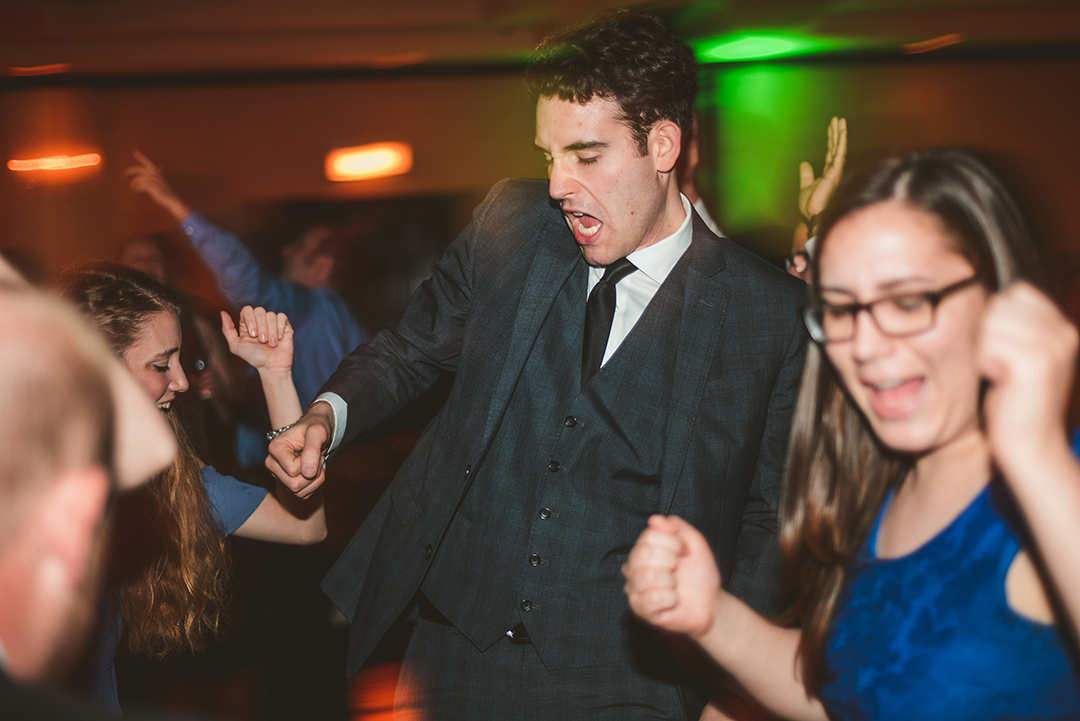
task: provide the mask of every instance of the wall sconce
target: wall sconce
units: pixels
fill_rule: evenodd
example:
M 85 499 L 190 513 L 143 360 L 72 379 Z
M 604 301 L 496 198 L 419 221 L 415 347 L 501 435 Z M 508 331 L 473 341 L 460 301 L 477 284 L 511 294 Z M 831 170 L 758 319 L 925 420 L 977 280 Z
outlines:
M 13 171 L 67 170 L 69 169 L 99 165 L 102 157 L 96 153 L 90 153 L 73 156 L 61 155 L 25 160 L 8 160 L 7 167 Z
M 910 43 L 903 45 L 904 52 L 908 54 L 915 54 L 928 52 L 963 42 L 963 35 L 959 33 L 954 33 L 941 36 L 925 41 Z
M 331 181 L 351 181 L 372 179 L 407 173 L 411 170 L 413 159 L 411 146 L 405 143 L 385 142 L 337 149 L 327 154 L 325 162 L 325 175 Z

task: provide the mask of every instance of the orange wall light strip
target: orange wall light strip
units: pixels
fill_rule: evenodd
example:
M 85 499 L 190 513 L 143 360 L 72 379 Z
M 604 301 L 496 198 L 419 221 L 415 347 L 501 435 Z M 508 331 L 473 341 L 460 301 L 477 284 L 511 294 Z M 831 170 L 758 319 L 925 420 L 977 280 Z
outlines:
M 73 65 L 66 63 L 57 63 L 53 64 L 29 67 L 12 67 L 8 68 L 8 74 L 17 77 L 27 77 L 67 73 L 71 71 Z
M 325 163 L 326 177 L 332 181 L 351 181 L 372 179 L 407 173 L 411 170 L 413 159 L 411 146 L 405 143 L 387 142 L 336 149 L 327 155 Z
M 101 161 L 101 155 L 95 153 L 72 156 L 62 155 L 25 160 L 9 160 L 7 166 L 10 170 L 15 171 L 62 170 L 99 165 Z

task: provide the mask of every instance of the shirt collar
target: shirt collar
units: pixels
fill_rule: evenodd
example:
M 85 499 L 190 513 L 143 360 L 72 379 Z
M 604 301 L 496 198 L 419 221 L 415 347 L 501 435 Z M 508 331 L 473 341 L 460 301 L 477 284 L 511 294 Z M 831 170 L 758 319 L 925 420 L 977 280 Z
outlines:
M 635 251 L 627 256 L 640 272 L 658 284 L 662 284 L 675 265 L 689 247 L 692 241 L 691 204 L 685 196 L 680 194 L 686 217 L 677 230 L 671 235 L 645 248 Z

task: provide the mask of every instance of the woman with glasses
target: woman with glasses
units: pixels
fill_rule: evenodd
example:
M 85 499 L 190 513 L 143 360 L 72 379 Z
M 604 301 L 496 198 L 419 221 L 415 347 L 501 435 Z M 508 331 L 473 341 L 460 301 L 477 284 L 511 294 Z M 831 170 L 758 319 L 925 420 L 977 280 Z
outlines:
M 1080 605 L 1080 469 L 1067 444 L 1066 411 L 1078 344 L 1077 332 L 1044 294 L 1030 239 L 1012 199 L 987 167 L 965 153 L 939 150 L 887 161 L 848 185 L 822 217 L 806 322 L 812 337 L 793 425 L 779 538 L 795 602 L 781 625 L 763 619 L 723 589 L 710 549 L 698 532 L 676 517 L 653 516 L 624 567 L 631 609 L 662 629 L 689 634 L 775 714 L 791 719 L 1010 718 L 1080 718 L 1080 695 L 1073 659 Z

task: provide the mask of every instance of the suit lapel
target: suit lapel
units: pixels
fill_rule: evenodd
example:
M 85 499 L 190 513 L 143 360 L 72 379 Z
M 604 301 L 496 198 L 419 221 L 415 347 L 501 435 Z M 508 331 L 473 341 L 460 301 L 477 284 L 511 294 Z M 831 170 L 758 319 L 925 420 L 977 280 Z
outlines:
M 669 513 L 691 438 L 693 421 L 721 336 L 729 301 L 730 287 L 722 281 L 725 264 L 722 244 L 694 213 L 694 239 L 687 252 L 689 262 L 677 348 L 674 382 L 668 419 L 667 437 L 672 444 L 670 462 L 666 462 L 661 493 L 660 512 Z
M 507 352 L 500 368 L 487 411 L 481 448 L 485 454 L 504 414 L 515 386 L 538 337 L 541 327 L 563 286 L 578 264 L 584 261 L 560 215 L 555 227 L 549 222 L 540 224 L 534 246 L 535 252 L 529 265 L 507 346 Z

